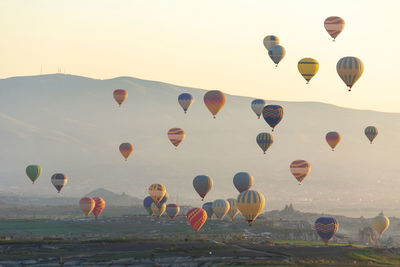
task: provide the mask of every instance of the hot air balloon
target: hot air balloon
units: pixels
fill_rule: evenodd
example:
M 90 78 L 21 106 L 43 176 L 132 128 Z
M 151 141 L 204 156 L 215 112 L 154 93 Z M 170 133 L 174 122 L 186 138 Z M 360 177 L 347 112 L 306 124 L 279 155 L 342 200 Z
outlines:
M 26 173 L 29 178 L 32 182 L 33 185 L 37 179 L 38 179 L 42 172 L 42 168 L 38 165 L 30 165 L 26 167 Z
M 161 205 L 159 205 L 159 206 L 154 203 L 151 204 L 152 215 L 157 216 L 155 217 L 160 218 L 165 211 L 166 209 L 166 205 L 165 203 Z
M 261 99 L 256 99 L 251 102 L 251 107 L 255 114 L 257 115 L 258 119 L 259 119 L 262 113 L 263 109 L 265 105 L 265 101 Z
M 318 61 L 312 58 L 302 58 L 298 63 L 298 69 L 300 73 L 307 82 L 307 85 L 309 82 L 315 75 L 318 71 L 319 67 L 319 65 Z
M 199 175 L 195 177 L 193 181 L 193 186 L 196 191 L 200 196 L 202 199 L 203 201 L 207 194 L 211 189 L 213 185 L 213 181 L 212 178 L 206 175 Z
M 284 111 L 282 107 L 278 105 L 268 105 L 263 108 L 263 115 L 264 119 L 272 129 L 273 132 L 274 130 L 274 129 L 276 126 L 282 119 L 284 115 Z
M 352 86 L 354 85 L 361 76 L 364 70 L 364 66 L 361 60 L 355 57 L 343 57 L 338 61 L 337 66 L 337 71 L 340 77 L 349 88 L 348 91 L 351 91 Z
M 379 235 L 380 236 L 386 231 L 389 226 L 390 222 L 388 218 L 389 217 L 384 216 L 382 212 L 379 215 L 372 219 L 372 224 L 374 228 Z
M 279 63 L 284 57 L 286 53 L 286 52 L 284 47 L 280 45 L 273 45 L 268 51 L 268 53 L 273 62 L 276 64 L 276 68 L 277 67 Z
M 168 137 L 172 144 L 177 148 L 179 144 L 183 141 L 185 137 L 185 133 L 183 129 L 179 128 L 173 128 L 168 131 Z
M 92 198 L 88 197 L 83 197 L 85 198 L 80 199 L 79 204 L 80 208 L 87 217 L 90 213 L 91 213 L 95 206 L 95 202 Z
M 365 135 L 366 135 L 370 142 L 371 145 L 374 139 L 375 139 L 378 134 L 378 129 L 376 127 L 372 126 L 367 126 L 369 127 L 366 127 L 365 131 Z
M 264 196 L 260 193 L 256 191 L 250 190 L 246 190 L 248 191 L 244 191 L 238 196 L 237 201 L 237 206 L 242 215 L 245 217 L 251 227 L 251 224 L 259 215 L 264 208 L 265 204 L 265 200 Z
M 331 217 L 321 217 L 316 220 L 315 225 L 315 230 L 316 230 L 318 234 L 327 245 L 329 241 L 337 231 L 339 226 L 337 220 Z
M 257 135 L 256 141 L 260 148 L 263 150 L 264 154 L 266 154 L 267 149 L 272 145 L 273 141 L 273 137 L 271 134 L 267 133 L 264 132 Z
M 122 89 L 118 89 L 113 92 L 113 94 L 114 98 L 119 105 L 120 106 L 121 106 L 123 102 L 127 99 L 128 95 L 128 92 L 126 90 Z
M 58 193 L 60 193 L 61 189 L 67 184 L 68 180 L 67 176 L 63 174 L 59 173 L 56 173 L 51 177 L 51 181 L 54 187 L 57 189 Z
M 159 206 L 167 202 L 169 196 L 167 192 L 166 192 L 164 196 L 157 205 Z
M 154 203 L 153 199 L 149 196 L 147 196 L 143 201 L 143 205 L 146 210 L 149 214 L 150 215 L 152 215 L 151 204 Z
M 223 199 L 218 199 L 214 201 L 212 205 L 213 212 L 219 220 L 222 220 L 227 213 L 228 213 L 230 206 L 229 207 L 229 202 Z
M 221 110 L 224 105 L 226 101 L 224 93 L 218 90 L 210 90 L 212 91 L 208 91 L 204 96 L 204 102 L 207 107 L 212 114 L 214 119 L 216 118 L 216 116 L 220 110 Z
M 328 132 L 326 135 L 326 140 L 329 145 L 332 149 L 333 152 L 335 148 L 339 142 L 340 142 L 341 138 L 340 134 L 337 132 L 331 131 L 333 132 Z
M 179 213 L 180 209 L 180 206 L 176 204 L 168 204 L 166 207 L 166 212 L 168 216 L 172 219 L 176 217 Z
M 121 153 L 125 159 L 126 161 L 128 158 L 132 153 L 134 149 L 133 150 L 133 145 L 129 143 L 122 143 L 119 147 L 119 149 Z
M 232 220 L 235 218 L 239 211 L 237 207 L 237 200 L 232 198 L 226 200 L 229 202 L 230 209 L 229 207 L 228 215 L 231 217 Z
M 329 35 L 334 39 L 331 41 L 335 41 L 336 37 L 343 31 L 345 24 L 344 20 L 341 18 L 336 16 L 333 16 L 326 18 L 324 22 L 324 26 Z
M 189 210 L 186 215 L 187 219 L 194 230 L 197 232 L 199 231 L 206 221 L 207 219 L 207 215 L 206 211 L 200 208 L 194 208 L 190 210 Z
M 202 205 L 202 209 L 204 209 L 205 210 L 207 214 L 207 218 L 210 219 L 211 219 L 213 214 L 212 205 L 213 202 L 207 202 Z
M 280 41 L 278 37 L 273 35 L 269 35 L 264 38 L 263 43 L 266 49 L 269 50 L 272 46 L 277 45 L 281 42 Z
M 92 212 L 94 215 L 96 219 L 97 219 L 99 215 L 103 212 L 104 209 L 106 204 L 104 200 L 100 197 L 94 197 L 93 199 L 95 203 L 95 206 Z
M 311 168 L 310 163 L 304 160 L 294 160 L 290 165 L 290 170 L 294 177 L 296 178 L 300 185 L 309 173 Z
M 166 189 L 164 185 L 160 184 L 152 184 L 149 188 L 149 194 L 151 198 L 152 198 L 155 204 L 157 204 L 162 200 L 166 193 Z
M 186 114 L 188 109 L 192 104 L 194 100 L 192 95 L 188 93 L 183 93 L 179 95 L 178 100 L 178 101 L 180 105 L 183 109 L 185 114 Z
M 252 175 L 246 172 L 240 172 L 236 174 L 235 174 L 233 178 L 233 183 L 236 188 L 239 192 L 240 193 L 244 191 L 249 190 L 254 183 L 254 179 Z

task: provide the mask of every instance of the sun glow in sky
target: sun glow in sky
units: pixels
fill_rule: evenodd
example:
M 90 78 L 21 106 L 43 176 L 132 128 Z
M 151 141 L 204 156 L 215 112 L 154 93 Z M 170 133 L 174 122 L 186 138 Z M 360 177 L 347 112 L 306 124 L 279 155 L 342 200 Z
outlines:
M 400 23 L 398 19 L 399 1 L 337 0 L 333 2 L 319 1 L 248 1 L 216 0 L 194 1 L 180 0 L 156 1 L 114 0 L 62 1 L 44 0 L 40 1 L 4 0 L 0 2 L 0 48 L 1 54 L 0 77 L 35 75 L 42 73 L 55 73 L 60 68 L 67 73 L 102 79 L 124 76 L 129 76 L 206 89 L 218 89 L 230 94 L 263 98 L 267 100 L 319 101 L 347 107 L 393 112 L 400 112 L 400 97 L 398 84 L 400 53 L 398 52 Z M 364 62 L 364 73 L 350 94 L 336 72 L 336 62 L 343 56 L 356 56 Z M 262 43 L 263 38 L 269 34 L 277 35 L 288 53 L 276 69 Z M 308 86 L 297 70 L 297 62 L 304 57 L 313 57 L 320 62 L 320 70 Z M 323 27 L 323 20 L 329 16 L 341 16 L 347 24 L 341 34 L 334 43 Z

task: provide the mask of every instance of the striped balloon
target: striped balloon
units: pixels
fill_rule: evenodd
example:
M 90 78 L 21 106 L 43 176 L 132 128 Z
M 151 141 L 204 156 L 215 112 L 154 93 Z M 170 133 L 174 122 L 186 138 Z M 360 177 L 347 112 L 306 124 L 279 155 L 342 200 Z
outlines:
M 157 204 L 162 200 L 166 193 L 166 189 L 164 185 L 160 184 L 152 184 L 149 188 L 149 194 L 150 196 L 153 200 L 155 204 Z
M 256 141 L 257 143 L 264 153 L 265 155 L 267 150 L 273 143 L 273 136 L 269 133 L 265 133 L 265 132 L 257 135 Z
M 232 220 L 235 218 L 239 211 L 237 207 L 237 200 L 233 198 L 229 198 L 231 199 L 227 199 L 230 208 L 229 209 L 228 214 Z
M 119 105 L 120 106 L 121 106 L 123 102 L 127 99 L 128 95 L 128 92 L 126 90 L 122 89 L 118 89 L 113 92 L 113 96 L 116 101 Z
M 326 140 L 329 145 L 332 149 L 333 152 L 335 148 L 339 142 L 340 142 L 341 138 L 340 134 L 338 132 L 332 131 L 333 132 L 328 132 L 326 135 Z
M 199 194 L 203 201 L 207 194 L 212 188 L 213 184 L 213 180 L 210 176 L 204 175 L 197 175 L 193 180 L 193 186 L 197 193 Z
M 278 45 L 280 42 L 279 38 L 277 36 L 271 35 L 269 35 L 265 37 L 263 41 L 264 47 L 268 50 L 274 45 Z
M 88 197 L 83 197 L 85 198 L 80 199 L 79 204 L 80 208 L 85 215 L 86 216 L 87 216 L 91 213 L 95 206 L 95 202 L 92 198 Z
M 257 218 L 264 208 L 265 206 L 265 200 L 264 196 L 260 193 L 256 191 L 250 190 L 248 190 L 241 193 L 240 194 L 237 199 L 237 206 L 242 215 L 245 217 L 251 227 L 251 223 Z
M 224 93 L 218 90 L 210 90 L 212 91 L 208 91 L 204 96 L 204 102 L 207 107 L 212 114 L 214 119 L 216 118 L 216 116 L 225 104 L 226 100 Z
M 60 193 L 61 189 L 67 184 L 68 180 L 67 176 L 63 174 L 59 173 L 56 173 L 51 177 L 51 181 L 54 187 L 57 189 L 58 193 Z
M 265 105 L 266 104 L 264 100 L 260 99 L 256 99 L 251 102 L 251 107 L 254 112 L 257 115 L 258 119 L 259 119 L 262 113 L 263 109 Z
M 176 147 L 183 141 L 185 137 L 185 133 L 183 129 L 179 128 L 171 128 L 168 132 L 168 137 L 171 143 Z
M 213 214 L 212 205 L 213 202 L 207 202 L 202 205 L 202 209 L 204 209 L 205 210 L 207 214 L 207 218 L 210 219 L 211 219 Z
M 230 207 L 229 202 L 223 199 L 218 199 L 213 202 L 212 207 L 213 212 L 219 220 L 222 220 L 224 217 L 228 212 Z
M 280 45 L 274 45 L 269 49 L 268 53 L 273 62 L 276 64 L 276 68 L 277 67 L 279 63 L 284 57 L 286 53 L 286 51 L 284 47 Z
M 370 142 L 371 145 L 374 139 L 375 139 L 378 134 L 378 129 L 376 127 L 372 126 L 368 126 L 367 128 L 366 126 L 364 133 L 365 131 L 365 134 L 369 140 Z
M 143 201 L 143 205 L 146 210 L 149 214 L 150 215 L 152 215 L 151 204 L 155 202 L 154 201 L 150 196 L 147 196 Z
M 297 180 L 299 183 L 300 185 L 302 182 L 306 177 L 309 173 L 311 168 L 310 163 L 304 160 L 294 160 L 290 165 L 290 170 L 293 175 Z
M 93 199 L 95 203 L 95 206 L 92 212 L 94 215 L 96 219 L 97 219 L 99 215 L 103 212 L 104 209 L 106 204 L 104 200 L 100 197 L 94 197 Z
M 166 205 L 165 203 L 161 205 L 156 205 L 156 203 L 152 203 L 151 205 L 152 215 L 157 216 L 155 217 L 160 218 L 165 211 L 166 209 Z
M 169 204 L 166 206 L 166 210 L 167 216 L 168 216 L 172 219 L 176 217 L 179 214 L 180 210 L 180 206 L 176 204 Z
M 337 220 L 331 217 L 321 217 L 316 220 L 315 225 L 315 229 L 323 241 L 327 244 L 329 241 L 337 231 L 339 226 Z
M 200 208 L 194 208 L 190 210 L 189 210 L 186 215 L 187 219 L 194 230 L 197 232 L 199 231 L 206 221 L 207 219 L 207 215 L 206 211 Z
M 364 70 L 364 66 L 361 60 L 355 57 L 343 57 L 338 61 L 337 66 L 337 70 L 338 74 L 340 77 L 349 88 L 348 91 L 351 91 L 351 89 L 361 76 Z
M 345 24 L 344 20 L 341 18 L 336 16 L 333 16 L 326 18 L 324 22 L 324 26 L 329 35 L 334 39 L 331 41 L 335 41 L 336 37 L 343 31 Z
M 159 206 L 167 202 L 169 196 L 167 191 L 164 196 L 157 205 Z
M 318 61 L 312 58 L 302 58 L 298 63 L 298 69 L 300 73 L 307 82 L 307 85 L 309 82 L 315 75 L 318 71 L 319 67 L 319 65 Z
M 263 115 L 264 119 L 269 125 L 272 129 L 273 132 L 276 126 L 282 119 L 284 115 L 284 111 L 282 107 L 278 105 L 268 105 L 263 108 Z
M 128 143 L 122 143 L 119 147 L 120 153 L 122 154 L 126 161 L 128 158 L 132 153 L 134 149 L 132 144 Z
M 38 179 L 42 172 L 42 168 L 38 165 L 30 165 L 26 167 L 26 173 L 28 177 L 32 182 L 33 185 L 37 179 Z
M 254 183 L 254 179 L 252 175 L 246 172 L 240 172 L 236 174 L 235 174 L 233 178 L 233 183 L 235 187 L 239 192 L 240 193 L 244 191 L 249 190 Z
M 194 100 L 192 95 L 188 93 L 183 93 L 178 96 L 178 102 L 183 109 L 185 114 L 186 114 L 188 109 L 192 104 Z

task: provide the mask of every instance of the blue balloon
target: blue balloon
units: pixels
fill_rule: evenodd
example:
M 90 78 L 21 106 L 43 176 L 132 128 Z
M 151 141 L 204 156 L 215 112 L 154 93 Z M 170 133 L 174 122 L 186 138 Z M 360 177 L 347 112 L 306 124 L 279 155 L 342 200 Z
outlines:
M 318 234 L 325 243 L 328 243 L 329 241 L 337 231 L 339 226 L 337 220 L 331 217 L 321 217 L 316 220 L 315 225 L 315 230 L 316 230 Z
M 186 113 L 188 109 L 191 105 L 193 102 L 193 96 L 191 94 L 187 93 L 183 93 L 178 96 L 178 103 L 180 104 L 184 111 Z
M 284 111 L 282 107 L 278 105 L 268 105 L 263 108 L 263 115 L 264 119 L 269 125 L 272 129 L 272 131 L 273 131 L 275 127 L 282 119 L 284 115 Z
M 146 210 L 147 210 L 150 215 L 152 214 L 151 206 L 154 201 L 150 196 L 147 196 L 143 201 L 143 205 Z
M 211 218 L 213 214 L 212 206 L 213 202 L 207 202 L 202 205 L 202 209 L 204 209 L 206 211 L 207 215 L 207 219 L 211 219 Z

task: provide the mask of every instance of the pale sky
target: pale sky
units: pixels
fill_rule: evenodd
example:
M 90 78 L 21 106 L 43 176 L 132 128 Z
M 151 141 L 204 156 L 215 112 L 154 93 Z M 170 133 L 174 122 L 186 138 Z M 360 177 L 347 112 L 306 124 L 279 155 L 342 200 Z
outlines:
M 400 54 L 398 50 L 400 42 L 398 12 L 400 8 L 400 1 L 392 0 L 370 1 L 366 0 L 306 1 L 204 0 L 200 1 L 184 0 L 144 0 L 140 1 L 128 0 L 91 1 L 71 0 L 64 1 L 44 0 L 40 1 L 2 0 L 0 4 L 0 59 L 0 78 L 41 74 L 41 66 L 44 73 L 55 73 L 59 67 L 71 74 L 103 79 L 121 76 L 129 76 L 206 89 L 218 89 L 230 94 L 263 98 L 268 100 L 307 101 L 319 101 L 347 107 L 393 112 L 400 112 L 400 96 L 398 83 Z M 350 94 L 336 71 L 336 62 L 343 56 L 356 56 L 364 62 L 364 73 Z M 275 67 L 262 43 L 264 36 L 273 34 L 278 36 L 287 53 L 279 67 Z M 298 72 L 296 63 L 304 57 L 313 57 L 320 62 L 320 70 L 308 86 Z M 323 25 L 323 20 L 329 16 L 340 16 L 346 21 L 346 27 L 336 42 L 332 42 Z

